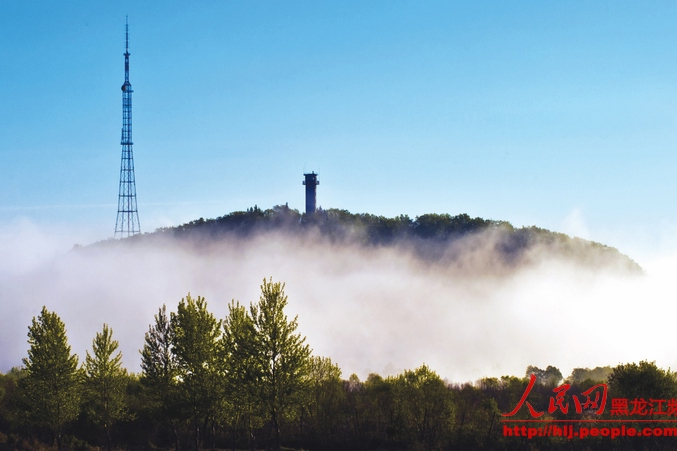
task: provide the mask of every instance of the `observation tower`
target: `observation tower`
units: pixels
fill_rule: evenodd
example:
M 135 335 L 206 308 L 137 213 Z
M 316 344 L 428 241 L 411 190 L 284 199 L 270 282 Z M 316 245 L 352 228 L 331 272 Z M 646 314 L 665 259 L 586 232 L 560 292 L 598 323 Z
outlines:
M 306 199 L 306 215 L 312 215 L 316 210 L 316 188 L 319 183 L 317 179 L 318 174 L 314 172 L 304 174 L 305 179 L 302 184 L 305 185 Z

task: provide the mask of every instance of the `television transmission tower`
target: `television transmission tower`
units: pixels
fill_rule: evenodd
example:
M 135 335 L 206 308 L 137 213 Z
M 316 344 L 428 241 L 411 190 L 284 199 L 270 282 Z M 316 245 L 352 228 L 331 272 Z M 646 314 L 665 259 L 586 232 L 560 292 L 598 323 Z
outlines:
M 140 233 L 140 225 L 137 207 L 132 143 L 132 87 L 129 81 L 129 58 L 130 54 L 128 50 L 128 23 L 126 20 L 125 49 L 125 80 L 122 86 L 122 135 L 121 140 L 122 152 L 120 174 L 118 207 L 115 231 L 115 238 L 121 238 L 130 236 Z

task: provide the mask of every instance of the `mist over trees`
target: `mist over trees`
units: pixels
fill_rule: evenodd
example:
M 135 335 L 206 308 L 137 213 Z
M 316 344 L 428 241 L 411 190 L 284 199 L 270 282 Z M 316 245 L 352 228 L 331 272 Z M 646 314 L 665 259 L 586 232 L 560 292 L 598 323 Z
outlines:
M 365 379 L 343 373 L 330 356 L 313 355 L 311 345 L 298 330 L 299 319 L 285 315 L 288 302 L 284 283 L 263 279 L 258 301 L 245 304 L 232 299 L 225 314 L 213 315 L 205 298 L 188 293 L 181 299 L 160 299 L 169 303 L 158 308 L 138 349 L 142 371 L 136 375 L 123 368 L 119 344 L 107 323 L 96 333 L 82 362 L 71 352 L 64 322 L 45 307 L 28 328 L 28 355 L 23 364 L 0 376 L 0 449 L 9 449 L 153 449 L 212 449 L 401 450 L 571 448 L 572 443 L 564 437 L 544 437 L 532 440 L 504 435 L 504 414 L 515 409 L 527 389 L 529 404 L 552 419 L 609 420 L 609 402 L 605 414 L 593 418 L 588 411 L 548 411 L 556 390 L 567 386 L 568 396 L 579 396 L 602 383 L 608 383 L 609 398 L 673 400 L 677 395 L 676 375 L 649 362 L 623 364 L 615 367 L 577 368 L 567 377 L 555 366 L 528 366 L 523 377 L 484 378 L 471 383 L 451 383 L 425 362 L 394 375 L 369 374 Z M 482 269 L 499 275 L 549 256 L 595 267 L 606 265 L 629 274 L 642 273 L 638 265 L 612 248 L 534 227 L 516 229 L 506 222 L 437 214 L 390 218 L 331 209 L 307 216 L 281 205 L 264 211 L 256 207 L 211 220 L 200 220 L 119 241 L 103 242 L 75 250 L 83 253 L 99 246 L 128 246 L 170 238 L 198 250 L 207 249 L 218 240 L 233 240 L 245 247 L 262 234 L 323 243 L 330 246 L 386 249 L 386 256 L 401 252 L 414 257 L 426 271 L 433 265 L 447 265 L 460 270 L 481 260 Z M 613 442 L 591 437 L 584 445 L 592 448 L 637 449 L 669 449 L 670 441 L 635 437 Z M 530 419 L 526 406 L 516 413 L 515 419 Z M 369 254 L 349 251 L 348 256 Z M 219 251 L 237 246 L 218 246 Z M 531 374 L 538 382 L 530 386 Z
M 624 272 L 639 274 L 643 271 L 637 263 L 614 248 L 598 243 L 539 228 L 535 226 L 516 228 L 506 221 L 472 218 L 468 215 L 426 214 L 414 218 L 404 215 L 391 218 L 369 214 L 356 214 L 340 209 L 318 209 L 313 215 L 306 215 L 284 204 L 265 210 L 255 206 L 244 211 L 233 212 L 214 219 L 201 218 L 176 227 L 161 228 L 153 232 L 128 238 L 125 242 L 147 241 L 169 237 L 181 239 L 199 246 L 207 246 L 215 240 L 230 238 L 244 240 L 265 234 L 278 233 L 292 237 L 313 239 L 333 244 L 373 247 L 393 247 L 413 255 L 420 260 L 435 264 L 465 266 L 475 260 L 481 260 L 481 271 L 503 273 L 522 265 L 536 263 L 545 257 L 570 259 L 581 265 L 598 268 L 607 267 Z M 108 241 L 96 245 L 110 245 L 118 242 Z
M 526 407 L 517 409 L 526 392 L 531 406 L 551 419 L 585 420 L 587 427 L 612 418 L 609 407 L 599 416 L 591 415 L 589 406 L 577 413 L 571 402 L 568 413 L 552 407 L 557 392 L 565 388 L 570 396 L 583 396 L 606 382 L 610 396 L 639 405 L 639 399 L 677 403 L 677 376 L 649 362 L 622 364 L 615 367 L 577 368 L 566 379 L 558 368 L 529 366 L 524 377 L 483 378 L 473 383 L 449 383 L 426 364 L 386 378 L 372 372 L 363 382 L 354 374 L 344 379 L 340 368 L 329 357 L 315 356 L 298 329 L 298 318 L 288 318 L 284 312 L 288 302 L 284 283 L 263 279 L 259 301 L 246 306 L 233 299 L 224 319 L 213 316 L 204 297 L 187 294 L 169 314 L 165 305 L 158 309 L 141 345 L 141 374 L 128 373 L 121 365 L 121 354 L 111 328 L 104 324 L 81 366 L 69 347 L 64 322 L 44 307 L 28 328 L 28 355 L 22 366 L 0 375 L 0 449 L 39 450 L 51 445 L 61 449 L 241 449 L 375 450 L 514 449 L 570 449 L 573 443 L 565 437 L 526 437 L 505 435 L 504 415 L 516 409 L 513 419 L 532 419 Z M 608 437 L 589 437 L 580 445 L 592 449 L 673 449 L 670 437 L 626 437 L 610 442 Z M 646 427 L 659 427 L 659 422 L 647 422 Z M 533 374 L 538 383 L 529 382 Z

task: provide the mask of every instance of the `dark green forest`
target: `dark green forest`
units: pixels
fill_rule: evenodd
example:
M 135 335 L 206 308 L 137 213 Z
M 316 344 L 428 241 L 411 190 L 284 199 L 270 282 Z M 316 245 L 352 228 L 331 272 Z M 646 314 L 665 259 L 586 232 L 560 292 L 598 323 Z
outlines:
M 505 436 L 505 414 L 514 410 L 531 384 L 527 402 L 548 419 L 586 420 L 588 428 L 610 417 L 611 398 L 672 401 L 677 407 L 677 377 L 649 362 L 622 364 L 615 367 L 577 368 L 565 379 L 558 368 L 529 366 L 523 377 L 484 378 L 473 383 L 453 383 L 443 379 L 427 364 L 386 378 L 374 373 L 361 381 L 355 374 L 345 377 L 329 357 L 316 356 L 298 331 L 298 318 L 288 318 L 284 312 L 288 302 L 283 283 L 263 279 L 259 301 L 246 306 L 231 300 L 226 318 L 220 319 L 211 314 L 204 298 L 187 294 L 170 313 L 164 305 L 159 308 L 140 346 L 141 370 L 137 375 L 124 369 L 113 330 L 104 323 L 83 360 L 71 352 L 66 326 L 56 313 L 44 308 L 28 327 L 28 352 L 23 364 L 0 376 L 0 449 L 36 450 L 51 449 L 288 449 L 303 450 L 588 449 L 674 449 L 673 437 L 590 437 L 576 442 L 563 437 L 527 437 Z M 609 385 L 605 412 L 597 415 L 591 405 L 576 413 L 571 399 L 602 383 Z M 568 412 L 548 408 L 566 383 Z M 532 419 L 525 404 L 511 419 Z M 652 411 L 643 413 L 642 420 L 663 418 Z M 653 427 L 659 423 L 641 423 Z
M 240 241 L 275 233 L 290 237 L 313 239 L 335 245 L 353 245 L 365 247 L 394 247 L 403 252 L 407 252 L 424 262 L 449 266 L 462 263 L 465 255 L 490 252 L 492 258 L 483 260 L 484 264 L 481 270 L 486 273 L 506 273 L 520 266 L 536 263 L 545 258 L 564 258 L 583 266 L 594 268 L 608 268 L 627 273 L 641 274 L 643 270 L 636 262 L 613 247 L 532 226 L 515 228 L 509 222 L 474 218 L 466 214 L 452 216 L 448 214 L 425 214 L 412 219 L 407 214 L 391 218 L 369 214 L 356 214 L 340 209 L 320 209 L 310 216 L 284 205 L 279 205 L 265 210 L 255 206 L 244 211 L 238 211 L 213 219 L 199 219 L 179 226 L 158 229 L 154 232 L 133 236 L 120 242 L 112 240 L 97 243 L 93 246 L 117 246 L 123 243 L 130 245 L 169 238 L 183 240 L 197 246 L 209 246 L 219 239 L 236 239 Z

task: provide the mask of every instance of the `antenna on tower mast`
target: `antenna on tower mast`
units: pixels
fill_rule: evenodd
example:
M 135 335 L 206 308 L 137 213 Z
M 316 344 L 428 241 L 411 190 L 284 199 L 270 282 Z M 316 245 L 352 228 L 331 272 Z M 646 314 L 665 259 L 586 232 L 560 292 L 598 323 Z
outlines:
M 126 17 L 125 38 L 125 80 L 121 88 L 122 92 L 122 135 L 121 140 L 122 152 L 120 174 L 118 208 L 115 232 L 115 238 L 121 238 L 130 236 L 140 233 L 140 225 L 137 207 L 132 143 L 132 87 L 129 81 L 129 38 L 128 21 Z

